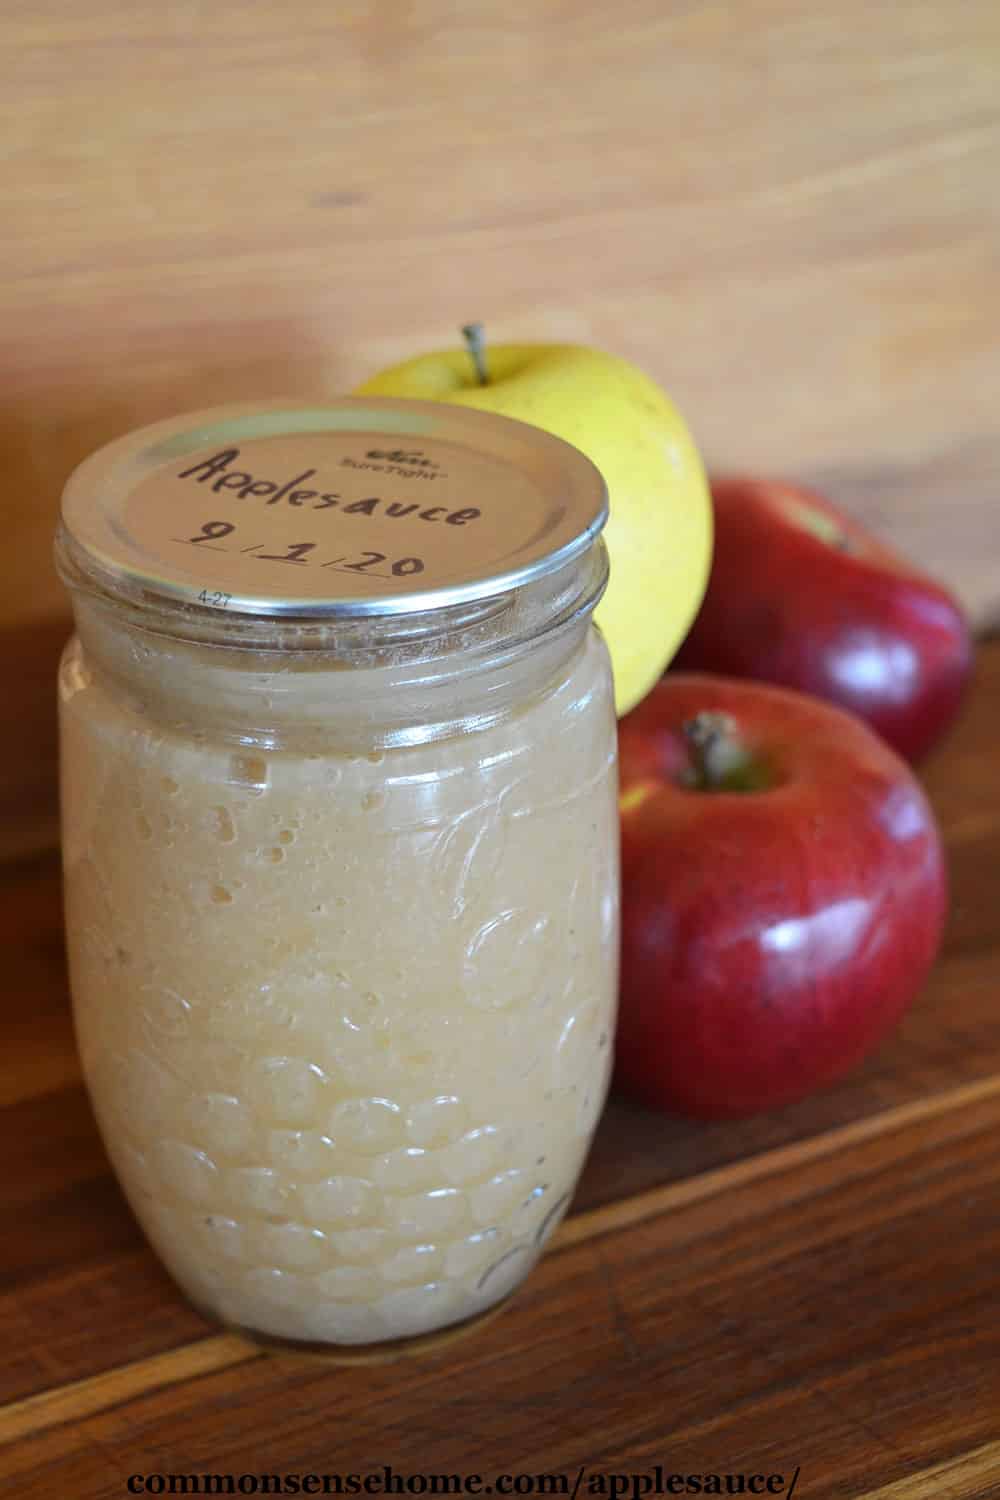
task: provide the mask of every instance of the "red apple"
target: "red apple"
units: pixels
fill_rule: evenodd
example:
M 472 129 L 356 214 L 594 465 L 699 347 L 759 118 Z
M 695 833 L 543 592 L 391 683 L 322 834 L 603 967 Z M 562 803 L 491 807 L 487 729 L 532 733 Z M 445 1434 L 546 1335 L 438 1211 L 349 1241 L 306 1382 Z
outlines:
M 860 720 L 822 701 L 783 689 L 710 675 L 668 675 L 620 725 L 622 856 L 622 963 L 616 1070 L 620 1085 L 656 1108 L 703 1118 L 746 1115 L 791 1102 L 850 1069 L 894 1026 L 922 983 L 939 947 L 947 903 L 946 866 L 934 816 L 911 769 Z
M 700 612 L 675 661 L 680 670 L 706 671 L 767 681 L 817 695 L 859 714 L 908 760 L 918 761 L 955 718 L 971 671 L 972 652 L 968 628 L 958 603 L 943 587 L 921 573 L 820 496 L 798 486 L 745 478 L 714 479 L 715 553 L 708 590 Z

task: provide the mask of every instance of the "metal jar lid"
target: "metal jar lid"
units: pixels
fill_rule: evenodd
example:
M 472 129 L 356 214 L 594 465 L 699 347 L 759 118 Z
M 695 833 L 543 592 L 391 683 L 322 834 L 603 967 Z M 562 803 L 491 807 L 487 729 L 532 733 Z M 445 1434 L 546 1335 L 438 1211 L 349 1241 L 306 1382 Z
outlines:
M 431 610 L 508 593 L 557 570 L 588 549 L 607 520 L 607 493 L 601 474 L 579 450 L 536 427 L 479 410 L 425 401 L 353 398 L 312 406 L 287 401 L 214 408 L 146 426 L 98 450 L 70 475 L 62 500 L 63 539 L 82 571 L 107 592 L 158 603 L 193 605 L 233 615 L 327 619 L 384 616 Z

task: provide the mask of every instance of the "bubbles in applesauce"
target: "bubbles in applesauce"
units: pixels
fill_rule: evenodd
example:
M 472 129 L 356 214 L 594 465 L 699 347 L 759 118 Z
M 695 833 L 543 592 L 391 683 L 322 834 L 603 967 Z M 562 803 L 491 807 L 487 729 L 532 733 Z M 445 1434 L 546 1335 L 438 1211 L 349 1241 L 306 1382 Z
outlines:
M 230 843 L 236 840 L 236 830 L 230 812 L 224 806 L 215 806 L 211 810 L 215 835 L 220 842 Z
M 268 763 L 262 755 L 235 754 L 230 758 L 229 779 L 232 785 L 244 788 L 258 794 L 266 790 L 268 785 Z
M 436 1320 L 433 1287 L 444 1285 L 460 1311 L 473 1315 L 520 1279 L 563 1211 L 588 1130 L 601 1100 L 609 1034 L 605 1014 L 591 1018 L 579 984 L 562 991 L 543 970 L 545 955 L 562 964 L 553 936 L 581 969 L 594 955 L 553 917 L 543 901 L 527 902 L 534 863 L 503 865 L 519 850 L 535 861 L 520 828 L 493 817 L 482 831 L 460 797 L 457 816 L 395 757 L 329 756 L 317 767 L 285 750 L 261 753 L 240 746 L 219 748 L 212 776 L 157 757 L 151 777 L 122 777 L 121 794 L 134 857 L 156 870 L 173 835 L 187 875 L 171 918 L 204 935 L 198 954 L 170 949 L 147 981 L 146 927 L 129 934 L 113 970 L 117 984 L 143 981 L 143 1010 L 125 1081 L 106 1084 L 107 1094 L 135 1102 L 126 1138 L 142 1159 L 130 1172 L 146 1196 L 167 1205 L 156 1232 L 206 1306 L 288 1337 L 322 1334 L 327 1315 L 379 1309 L 378 1337 Z M 363 895 L 351 843 L 381 838 L 389 827 L 422 859 L 429 845 L 448 852 L 419 883 L 421 905 L 451 921 L 455 891 L 470 891 L 470 871 L 490 899 L 466 899 L 444 967 L 404 950 L 393 926 L 397 908 L 373 912 L 379 943 L 365 948 L 356 939 Z M 524 1035 L 543 1058 L 526 1076 L 539 1115 L 510 1116 L 503 1099 L 531 1060 L 510 1052 Z M 486 1086 L 452 1091 L 453 1055 L 466 1034 L 487 1062 Z M 223 985 L 207 985 L 208 954 L 226 955 Z M 493 945 L 507 946 L 492 991 L 484 971 Z M 554 1086 L 569 1057 L 580 1104 Z M 157 1090 L 148 1051 L 171 1064 Z M 452 985 L 462 1002 L 453 1019 L 441 1014 Z M 507 1060 L 503 1093 L 491 1083 L 498 1056 Z M 294 912 L 277 921 L 277 902 L 294 897 Z M 295 1287 L 299 1311 L 280 1310 Z M 230 1300 L 203 1286 L 214 1275 Z M 138 820 L 149 825 L 150 843 L 139 842 Z M 574 1049 L 578 1029 L 593 1045 Z M 345 793 L 329 796 L 338 773 Z M 548 995 L 551 1019 L 536 1003 Z

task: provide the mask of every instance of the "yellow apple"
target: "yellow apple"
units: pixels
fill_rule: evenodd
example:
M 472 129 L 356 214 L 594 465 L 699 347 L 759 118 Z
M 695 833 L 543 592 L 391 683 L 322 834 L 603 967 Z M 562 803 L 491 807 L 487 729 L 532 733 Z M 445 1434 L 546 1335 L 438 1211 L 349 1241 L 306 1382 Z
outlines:
M 490 410 L 542 428 L 578 447 L 602 472 L 610 494 L 610 515 L 605 534 L 611 561 L 610 583 L 595 614 L 613 661 L 617 712 L 621 717 L 637 704 L 657 681 L 689 628 L 705 591 L 711 555 L 711 503 L 703 467 L 689 432 L 671 400 L 644 372 L 621 358 L 577 345 L 497 345 L 484 351 L 456 348 L 428 353 L 392 366 L 359 386 L 355 394 L 435 400 Z

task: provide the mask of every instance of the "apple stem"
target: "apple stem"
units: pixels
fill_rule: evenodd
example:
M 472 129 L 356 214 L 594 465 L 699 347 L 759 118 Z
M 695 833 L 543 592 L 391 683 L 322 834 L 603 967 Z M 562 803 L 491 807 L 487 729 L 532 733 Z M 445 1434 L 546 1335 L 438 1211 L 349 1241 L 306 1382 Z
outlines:
M 462 332 L 468 351 L 474 363 L 479 384 L 485 386 L 490 382 L 485 357 L 485 340 L 484 325 L 480 322 L 474 322 L 463 325 Z
M 681 726 L 691 754 L 692 768 L 687 777 L 687 784 L 692 790 L 707 791 L 747 792 L 763 789 L 771 783 L 766 769 L 750 755 L 739 736 L 736 720 L 729 714 L 719 711 L 702 711 Z

